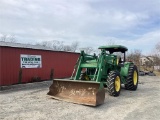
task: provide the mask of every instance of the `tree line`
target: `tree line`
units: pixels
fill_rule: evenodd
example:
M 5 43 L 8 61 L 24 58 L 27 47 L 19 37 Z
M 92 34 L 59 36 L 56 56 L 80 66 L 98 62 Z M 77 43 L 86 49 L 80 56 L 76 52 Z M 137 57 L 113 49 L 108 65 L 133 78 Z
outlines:
M 85 53 L 90 54 L 97 53 L 97 54 L 99 53 L 98 49 L 94 49 L 93 47 L 89 47 L 91 46 L 81 48 L 79 42 L 77 41 L 73 41 L 70 45 L 66 45 L 63 41 L 56 40 L 52 40 L 50 41 L 44 41 L 36 43 L 35 45 L 39 45 L 45 47 L 50 48 L 57 51 L 63 51 L 74 52 L 84 50 Z M 145 62 L 143 66 L 147 68 L 147 67 L 160 66 L 160 42 L 158 42 L 155 46 L 153 51 L 150 56 L 150 57 L 146 58 L 149 60 L 145 61 Z M 142 66 L 141 59 L 143 56 L 142 51 L 139 49 L 134 49 L 136 50 L 131 50 L 128 52 L 127 53 L 127 57 L 126 55 L 127 61 L 131 61 L 133 62 L 140 68 L 141 64 Z M 17 41 L 15 36 L 13 35 L 1 35 L 0 40 L 0 41 L 7 42 L 12 42 L 16 43 Z M 106 45 L 113 45 L 116 43 L 112 40 L 108 40 L 110 41 L 107 41 Z M 154 59 L 150 59 L 151 56 Z
M 160 72 L 160 42 L 158 42 L 155 46 L 153 50 L 150 54 L 151 55 L 145 56 L 143 55 L 141 50 L 136 49 L 134 50 L 130 50 L 132 51 L 128 52 L 127 57 L 127 59 L 132 61 L 140 68 L 138 69 L 143 68 L 145 70 L 150 70 L 154 71 L 154 66 L 155 66 L 159 67 L 157 68 Z M 140 58 L 144 58 L 143 57 L 147 59 L 143 61 L 144 63 L 142 64 L 142 59 Z
M 1 35 L 0 33 L 1 37 L 0 35 L 0 41 L 7 42 L 13 42 L 13 43 L 17 42 L 15 35 Z
M 38 42 L 34 45 L 37 45 L 52 49 L 58 51 L 63 51 L 74 52 L 83 50 L 86 52 L 84 53 L 90 54 L 96 51 L 91 47 L 88 46 L 88 47 L 79 48 L 79 43 L 78 41 L 74 41 L 69 45 L 64 43 L 64 41 L 54 40 L 49 40 L 51 41 L 46 41 Z M 0 37 L 0 41 L 7 42 L 17 43 L 17 40 L 15 36 L 13 35 L 1 35 Z

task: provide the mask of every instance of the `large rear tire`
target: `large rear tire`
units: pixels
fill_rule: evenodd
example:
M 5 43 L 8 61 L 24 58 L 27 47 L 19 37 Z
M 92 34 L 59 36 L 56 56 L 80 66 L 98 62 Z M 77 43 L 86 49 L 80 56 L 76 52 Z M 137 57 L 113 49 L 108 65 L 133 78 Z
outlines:
M 111 71 L 108 76 L 107 81 L 107 85 L 108 91 L 111 96 L 116 96 L 114 97 L 119 96 L 121 88 L 121 81 L 119 72 L 115 71 Z
M 134 90 L 135 91 L 137 89 L 138 85 L 138 71 L 136 65 L 132 64 L 131 64 L 129 68 L 127 79 L 126 78 L 127 83 L 125 84 L 125 88 L 128 90 Z

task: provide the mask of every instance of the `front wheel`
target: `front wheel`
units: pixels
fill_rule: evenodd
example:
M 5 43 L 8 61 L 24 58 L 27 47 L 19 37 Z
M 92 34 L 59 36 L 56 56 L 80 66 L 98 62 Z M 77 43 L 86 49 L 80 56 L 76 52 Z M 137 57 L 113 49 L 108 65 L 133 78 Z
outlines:
M 108 76 L 107 81 L 107 85 L 109 94 L 112 96 L 119 96 L 121 88 L 121 81 L 119 72 L 115 71 L 111 71 Z

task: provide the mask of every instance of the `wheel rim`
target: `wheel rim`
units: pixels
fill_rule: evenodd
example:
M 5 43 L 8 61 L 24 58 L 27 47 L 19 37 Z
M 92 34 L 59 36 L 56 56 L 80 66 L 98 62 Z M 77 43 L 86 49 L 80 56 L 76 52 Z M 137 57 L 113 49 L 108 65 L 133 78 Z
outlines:
M 120 77 L 118 75 L 115 80 L 115 90 L 118 92 L 120 89 Z
M 138 80 L 137 73 L 137 71 L 134 71 L 133 77 L 133 81 L 134 85 L 136 85 Z

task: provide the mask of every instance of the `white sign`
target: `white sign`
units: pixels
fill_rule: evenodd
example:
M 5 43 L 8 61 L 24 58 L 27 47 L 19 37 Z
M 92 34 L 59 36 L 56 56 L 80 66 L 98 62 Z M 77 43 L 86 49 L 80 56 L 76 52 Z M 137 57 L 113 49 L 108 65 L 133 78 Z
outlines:
M 29 55 L 21 54 L 20 56 L 21 68 L 42 68 L 42 60 L 41 55 Z

